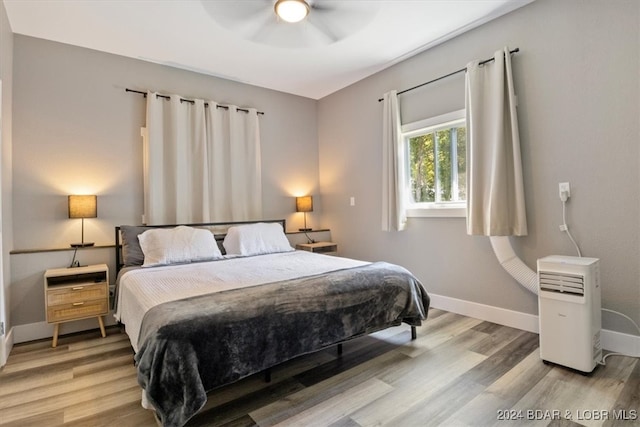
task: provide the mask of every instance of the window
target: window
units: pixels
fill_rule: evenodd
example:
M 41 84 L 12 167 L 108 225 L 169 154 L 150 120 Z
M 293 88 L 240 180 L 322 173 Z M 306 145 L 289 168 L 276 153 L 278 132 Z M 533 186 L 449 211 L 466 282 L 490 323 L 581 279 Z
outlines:
M 466 212 L 466 134 L 465 109 L 402 126 L 403 140 L 405 144 L 406 161 L 406 177 L 405 188 L 407 192 L 407 216 L 465 216 Z

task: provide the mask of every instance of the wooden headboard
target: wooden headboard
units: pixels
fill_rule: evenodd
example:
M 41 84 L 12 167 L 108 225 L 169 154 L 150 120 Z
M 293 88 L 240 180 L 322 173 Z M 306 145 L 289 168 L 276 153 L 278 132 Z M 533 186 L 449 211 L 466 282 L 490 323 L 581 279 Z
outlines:
M 139 225 L 136 227 L 153 228 L 173 228 L 181 225 L 198 228 L 205 228 L 209 229 L 218 228 L 222 231 L 218 233 L 213 230 L 212 231 L 216 240 L 220 246 L 226 235 L 226 230 L 233 226 L 246 224 L 265 223 L 280 223 L 284 231 L 286 231 L 286 222 L 283 218 L 279 220 L 242 221 L 232 222 L 197 223 L 187 224 L 177 224 L 155 225 Z M 122 226 L 115 226 L 115 233 L 116 277 L 123 265 L 122 240 L 122 236 L 120 231 Z

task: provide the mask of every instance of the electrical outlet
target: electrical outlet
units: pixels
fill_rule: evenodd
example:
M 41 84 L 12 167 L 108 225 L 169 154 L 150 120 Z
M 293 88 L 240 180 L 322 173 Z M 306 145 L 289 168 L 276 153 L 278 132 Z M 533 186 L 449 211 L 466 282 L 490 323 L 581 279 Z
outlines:
M 566 201 L 570 196 L 570 186 L 569 182 L 563 182 L 559 183 L 559 195 L 561 200 Z

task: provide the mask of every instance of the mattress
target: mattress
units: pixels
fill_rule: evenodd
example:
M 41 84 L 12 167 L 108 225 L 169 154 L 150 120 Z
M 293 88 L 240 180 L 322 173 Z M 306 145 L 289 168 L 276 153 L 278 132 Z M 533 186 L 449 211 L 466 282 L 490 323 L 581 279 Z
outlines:
M 134 351 L 138 352 L 140 328 L 145 314 L 152 308 L 160 304 L 201 295 L 309 276 L 370 264 L 368 262 L 301 251 L 286 252 L 246 257 L 230 257 L 214 261 L 145 268 L 126 269 L 121 271 L 117 281 L 117 302 L 115 318 L 124 325 Z

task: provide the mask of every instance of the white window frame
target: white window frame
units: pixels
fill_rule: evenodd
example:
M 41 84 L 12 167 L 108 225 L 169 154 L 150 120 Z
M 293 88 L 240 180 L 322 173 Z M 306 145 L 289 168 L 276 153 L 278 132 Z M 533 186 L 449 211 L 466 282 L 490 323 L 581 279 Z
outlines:
M 448 127 L 466 117 L 466 110 L 462 109 L 434 117 L 403 125 L 401 128 L 403 143 L 405 144 L 405 158 L 402 160 L 406 166 L 405 168 L 406 173 L 405 180 L 407 217 L 466 217 L 466 201 L 458 202 L 442 202 L 412 203 L 409 196 L 410 192 L 410 168 L 408 167 L 409 157 L 409 141 L 412 137 L 439 129 L 439 128 Z M 452 173 L 457 180 L 457 167 Z

